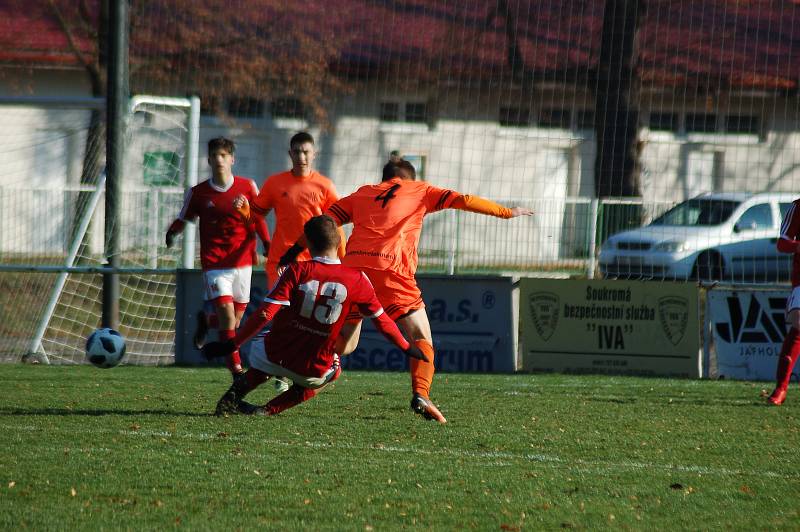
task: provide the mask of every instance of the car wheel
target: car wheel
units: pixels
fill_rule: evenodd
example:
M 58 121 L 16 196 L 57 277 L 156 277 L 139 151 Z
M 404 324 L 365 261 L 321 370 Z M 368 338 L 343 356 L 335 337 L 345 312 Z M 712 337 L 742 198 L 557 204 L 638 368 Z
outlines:
M 700 253 L 695 263 L 693 270 L 693 279 L 701 281 L 707 281 L 722 280 L 724 275 L 724 265 L 722 257 L 718 253 L 711 251 Z

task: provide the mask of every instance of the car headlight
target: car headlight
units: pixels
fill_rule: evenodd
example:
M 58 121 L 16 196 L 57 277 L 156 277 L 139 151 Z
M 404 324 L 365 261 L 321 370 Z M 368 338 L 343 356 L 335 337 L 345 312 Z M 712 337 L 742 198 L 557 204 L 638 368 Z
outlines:
M 654 250 L 662 252 L 676 253 L 685 251 L 689 249 L 688 244 L 684 241 L 679 240 L 677 241 L 670 241 L 662 242 L 654 246 Z

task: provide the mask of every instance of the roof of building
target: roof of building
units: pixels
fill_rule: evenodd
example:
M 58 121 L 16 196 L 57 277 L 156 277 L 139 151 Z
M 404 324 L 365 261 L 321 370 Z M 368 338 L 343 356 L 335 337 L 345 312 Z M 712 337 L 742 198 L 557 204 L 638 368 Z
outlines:
M 369 77 L 399 64 L 417 64 L 416 74 L 451 79 L 497 80 L 512 76 L 512 72 L 553 79 L 589 78 L 598 65 L 605 0 L 472 0 L 468 2 L 444 2 L 438 0 L 337 0 L 335 11 L 330 10 L 325 22 L 347 38 L 336 68 Z M 796 89 L 800 74 L 800 1 L 754 0 L 692 0 L 647 0 L 639 28 L 637 72 L 644 83 L 659 86 L 697 85 L 701 86 L 776 89 Z M 38 8 L 14 9 L 6 2 L 0 4 L 0 63 L 52 67 L 74 67 L 80 65 L 56 19 L 47 12 L 43 1 Z M 86 38 L 77 37 L 73 45 L 83 53 L 90 54 L 95 46 Z M 321 19 L 315 16 L 307 18 L 315 25 Z

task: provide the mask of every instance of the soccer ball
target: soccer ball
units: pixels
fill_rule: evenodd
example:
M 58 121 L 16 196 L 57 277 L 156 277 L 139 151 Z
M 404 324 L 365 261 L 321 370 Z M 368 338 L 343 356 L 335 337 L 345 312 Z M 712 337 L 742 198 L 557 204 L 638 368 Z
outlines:
M 118 365 L 121 361 L 125 354 L 126 348 L 125 340 L 119 332 L 110 328 L 101 328 L 96 330 L 87 338 L 86 345 L 86 357 L 89 362 L 95 366 L 101 368 L 110 368 Z

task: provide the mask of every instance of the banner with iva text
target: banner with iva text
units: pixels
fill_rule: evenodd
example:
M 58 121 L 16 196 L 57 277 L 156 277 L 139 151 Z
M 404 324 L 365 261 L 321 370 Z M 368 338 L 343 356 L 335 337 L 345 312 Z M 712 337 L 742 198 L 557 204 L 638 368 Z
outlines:
M 524 279 L 520 281 L 519 305 L 521 346 L 524 371 L 544 371 L 697 377 L 702 375 L 699 341 L 698 304 L 698 287 L 688 283 L 660 283 L 632 281 Z

